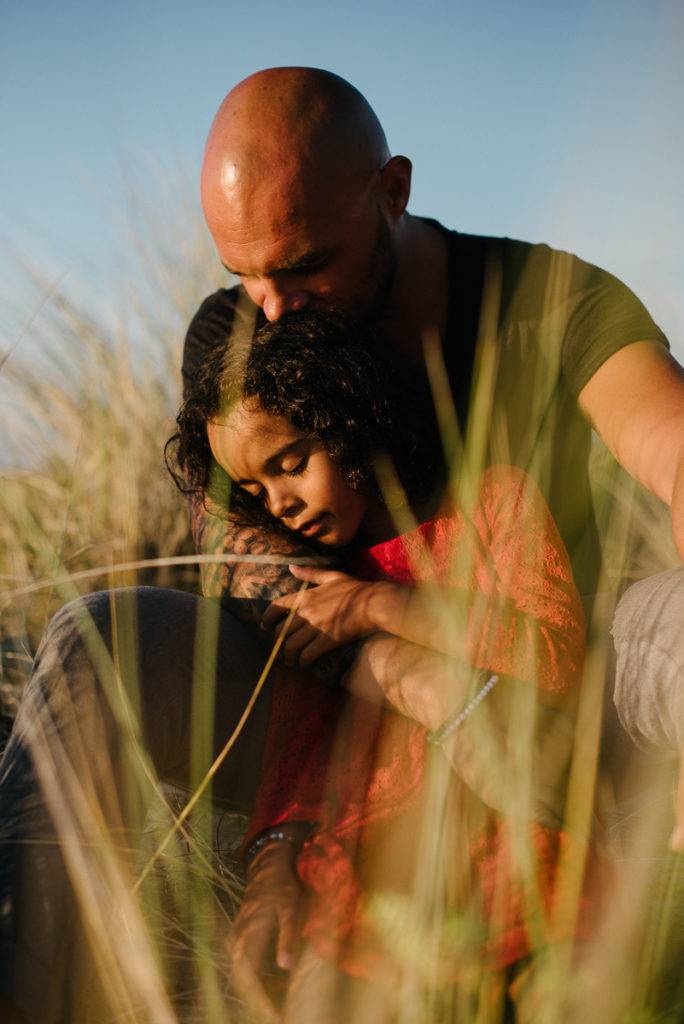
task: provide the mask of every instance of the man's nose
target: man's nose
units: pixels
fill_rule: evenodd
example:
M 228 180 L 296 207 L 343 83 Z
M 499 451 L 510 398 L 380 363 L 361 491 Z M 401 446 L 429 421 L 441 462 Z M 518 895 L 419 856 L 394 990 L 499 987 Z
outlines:
M 300 289 L 289 289 L 269 280 L 264 286 L 262 305 L 266 318 L 270 321 L 276 321 L 286 313 L 298 311 L 305 308 L 308 303 L 308 294 Z

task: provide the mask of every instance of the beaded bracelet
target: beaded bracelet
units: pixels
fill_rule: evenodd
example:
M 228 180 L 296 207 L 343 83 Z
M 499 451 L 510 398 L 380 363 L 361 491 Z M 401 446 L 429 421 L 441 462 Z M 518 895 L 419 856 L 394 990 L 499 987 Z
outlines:
M 439 745 L 457 730 L 468 716 L 493 688 L 499 680 L 499 675 L 492 674 L 478 692 L 466 705 L 461 711 L 455 712 L 446 719 L 438 729 L 428 733 L 427 740 L 432 745 Z

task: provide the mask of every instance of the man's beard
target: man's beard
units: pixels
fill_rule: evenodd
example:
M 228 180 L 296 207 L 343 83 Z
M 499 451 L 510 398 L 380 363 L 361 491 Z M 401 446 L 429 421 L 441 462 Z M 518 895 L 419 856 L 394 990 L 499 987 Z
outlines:
M 388 300 L 396 276 L 397 259 L 391 231 L 379 206 L 377 212 L 377 231 L 375 243 L 369 259 L 365 280 L 367 297 L 359 303 L 355 311 L 356 315 L 371 320 L 379 319 Z

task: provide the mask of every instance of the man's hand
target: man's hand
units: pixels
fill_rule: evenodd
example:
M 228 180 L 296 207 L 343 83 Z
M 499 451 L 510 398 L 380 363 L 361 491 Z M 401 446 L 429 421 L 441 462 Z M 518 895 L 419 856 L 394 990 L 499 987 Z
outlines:
M 670 838 L 670 845 L 671 849 L 680 853 L 684 853 L 684 747 L 681 748 L 680 755 L 680 770 L 676 798 L 675 812 L 676 818 L 674 830 Z
M 252 1010 L 268 1021 L 278 1021 L 280 1017 L 265 990 L 260 975 L 264 959 L 274 938 L 276 942 L 276 964 L 281 970 L 289 971 L 294 965 L 298 951 L 303 892 L 295 870 L 295 853 L 291 844 L 284 841 L 270 843 L 256 855 L 249 868 L 247 888 L 239 911 L 233 925 L 231 947 L 233 978 L 236 990 Z
M 290 663 L 307 667 L 324 654 L 370 634 L 375 629 L 371 607 L 372 599 L 377 596 L 376 588 L 383 587 L 383 583 L 368 583 L 341 572 L 292 565 L 289 570 L 296 579 L 312 582 L 315 586 L 305 591 L 279 597 L 272 601 L 261 620 L 265 629 L 274 629 L 292 608 L 296 608 L 284 646 L 286 658 Z
M 671 507 L 672 529 L 674 539 L 680 558 L 684 559 L 684 452 L 678 463 L 675 474 L 672 492 Z M 684 828 L 684 817 L 682 823 Z
M 314 555 L 311 549 L 294 536 L 291 540 L 281 534 L 252 526 L 244 526 L 208 512 L 199 495 L 190 495 L 189 505 L 192 533 L 196 551 L 200 554 L 234 556 L 234 561 L 210 563 L 202 566 L 202 590 L 205 597 L 220 597 L 235 615 L 243 621 L 258 625 L 266 603 L 278 596 L 297 591 L 298 585 L 284 560 L 287 556 Z M 266 560 L 271 554 L 275 561 L 250 561 L 251 555 Z
M 448 716 L 465 705 L 471 674 L 470 668 L 446 656 L 390 635 L 375 634 L 364 643 L 353 666 L 345 678 L 345 686 L 355 695 L 376 703 L 386 702 L 400 713 L 432 730 L 438 729 Z M 510 813 L 516 782 L 505 769 L 511 722 L 515 720 L 514 709 L 529 702 L 529 684 L 507 679 L 499 684 L 460 729 L 442 745 L 442 751 L 451 766 L 471 790 L 487 805 L 504 814 Z M 564 779 L 574 736 L 570 708 L 557 707 L 554 695 L 543 695 L 546 703 L 534 702 L 536 729 L 532 748 L 534 789 L 527 793 L 526 776 L 522 777 L 525 799 L 531 799 L 530 812 L 536 820 L 557 828 L 563 807 Z M 682 809 L 684 822 L 684 792 L 682 788 Z

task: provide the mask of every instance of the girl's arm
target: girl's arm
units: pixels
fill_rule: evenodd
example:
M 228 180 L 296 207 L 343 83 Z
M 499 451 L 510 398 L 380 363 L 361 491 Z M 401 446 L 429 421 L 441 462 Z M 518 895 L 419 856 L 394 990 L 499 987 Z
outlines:
M 436 651 L 451 654 L 452 642 L 445 631 L 446 619 L 442 609 L 428 603 L 410 587 L 385 581 L 365 581 L 342 572 L 292 565 L 289 570 L 297 579 L 314 584 L 309 590 L 275 599 L 264 615 L 262 623 L 265 628 L 273 628 L 293 606 L 296 610 L 285 649 L 290 658 L 307 667 L 324 653 L 340 645 L 367 637 L 374 633 L 388 633 Z
M 289 570 L 287 560 L 293 556 L 317 559 L 321 556 L 294 534 L 290 540 L 280 532 L 259 526 L 243 524 L 210 513 L 199 495 L 190 495 L 189 500 L 190 518 L 195 549 L 199 555 L 228 556 L 228 560 L 205 563 L 200 566 L 203 595 L 221 599 L 221 604 L 241 621 L 250 626 L 258 627 L 261 623 L 264 612 L 275 599 L 298 591 L 302 585 Z M 317 678 L 330 683 L 340 681 L 355 652 L 338 647 L 325 658 L 319 658 L 311 670 Z
M 291 659 L 307 666 L 333 647 L 376 633 L 387 633 L 440 654 L 460 658 L 475 666 L 537 682 L 542 689 L 560 691 L 578 671 L 584 652 L 584 618 L 580 599 L 573 582 L 568 556 L 546 503 L 529 476 L 512 466 L 491 467 L 484 475 L 479 497 L 470 515 L 444 519 L 436 550 L 422 553 L 433 561 L 433 566 L 416 570 L 443 582 L 413 587 L 387 581 L 369 582 L 338 572 L 292 566 L 294 576 L 316 585 L 303 593 L 275 600 L 264 615 L 264 625 L 272 628 L 294 603 L 297 609 L 285 650 Z

